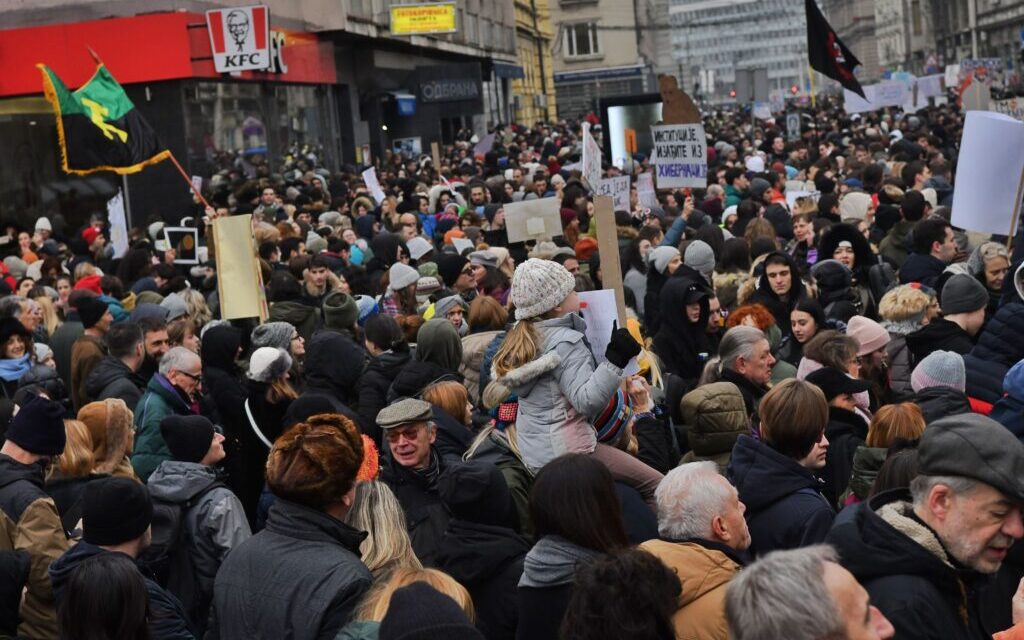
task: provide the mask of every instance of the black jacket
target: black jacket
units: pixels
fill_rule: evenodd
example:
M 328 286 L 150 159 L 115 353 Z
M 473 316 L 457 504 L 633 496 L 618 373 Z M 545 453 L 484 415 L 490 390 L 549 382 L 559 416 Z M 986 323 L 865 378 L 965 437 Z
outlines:
M 417 397 L 425 387 L 437 381 L 450 380 L 462 381 L 462 376 L 456 372 L 447 369 L 433 362 L 412 359 L 402 367 L 398 374 L 394 379 L 388 391 L 387 400 L 389 404 L 399 398 L 406 397 Z
M 695 277 L 670 277 L 659 293 L 660 319 L 659 329 L 653 340 L 653 350 L 659 357 L 664 372 L 680 376 L 691 389 L 701 375 L 704 361 L 711 356 L 712 348 L 705 330 L 708 325 L 710 288 L 705 280 L 699 275 Z M 699 301 L 700 313 L 698 321 L 692 324 L 688 319 L 686 309 L 688 299 L 703 294 Z
M 414 552 L 424 566 L 433 567 L 437 565 L 437 556 L 442 538 L 450 520 L 450 513 L 439 497 L 437 486 L 437 479 L 447 466 L 458 461 L 454 458 L 445 458 L 432 446 L 432 456 L 437 466 L 436 472 L 432 474 L 419 473 L 403 467 L 391 459 L 381 472 L 380 479 L 392 489 L 403 509 Z
M 96 401 L 114 398 L 123 400 L 130 410 L 134 411 L 137 404 L 142 395 L 145 384 L 141 378 L 119 359 L 107 354 L 102 358 L 90 373 L 86 380 L 86 391 L 89 401 Z
M 21 550 L 5 550 L 0 552 L 0 637 L 16 637 L 20 618 L 19 613 L 23 590 L 27 584 L 30 569 L 31 557 L 27 551 Z
M 750 553 L 759 556 L 774 550 L 798 548 L 822 542 L 831 526 L 835 513 L 820 491 L 820 482 L 811 472 L 796 462 L 748 435 L 741 435 L 735 445 L 727 471 L 727 477 L 738 490 L 739 498 L 746 506 L 745 514 L 752 540 Z
M 232 326 L 217 326 L 210 329 L 204 334 L 201 347 L 203 386 L 206 397 L 212 402 L 215 410 L 214 422 L 223 428 L 225 439 L 224 445 L 226 453 L 224 464 L 227 474 L 226 484 L 240 497 L 247 491 L 245 486 L 254 487 L 260 482 L 251 479 L 247 484 L 245 479 L 246 461 L 253 453 L 242 444 L 251 442 L 249 435 L 250 427 L 243 406 L 247 397 L 247 390 L 236 361 L 242 341 L 242 331 Z M 254 489 L 249 489 L 243 504 L 251 521 L 254 516 L 256 494 Z
M 758 386 L 754 384 L 745 377 L 730 369 L 723 369 L 721 379 L 722 382 L 731 382 L 737 386 L 743 397 L 746 411 L 753 429 L 758 430 L 760 425 L 758 410 L 759 404 L 764 395 L 767 393 L 767 389 Z
M 911 253 L 900 267 L 899 272 L 899 279 L 901 284 L 917 282 L 934 289 L 947 264 L 931 255 L 923 255 L 915 253 Z
M 789 266 L 791 277 L 791 287 L 787 301 L 782 301 L 771 288 L 769 281 L 763 274 L 763 265 L 761 275 L 757 277 L 757 287 L 748 300 L 747 304 L 762 304 L 771 312 L 777 325 L 784 336 L 791 334 L 791 312 L 806 295 L 806 291 L 802 283 L 800 266 L 795 258 L 783 251 L 776 251 L 768 254 L 766 260 L 770 258 L 783 258 Z
M 865 443 L 868 429 L 868 425 L 859 414 L 834 406 L 829 406 L 829 422 L 824 433 L 829 443 L 826 455 L 826 465 L 821 474 L 823 482 L 822 493 L 832 506 L 836 506 L 839 497 L 847 490 L 852 472 L 853 457 L 857 448 Z
M 400 371 L 411 361 L 411 355 L 408 351 L 404 352 L 387 351 L 371 360 L 359 381 L 359 408 L 358 412 L 367 434 L 381 445 L 381 431 L 376 422 L 377 414 L 388 405 L 388 390 Z
M 148 625 L 152 640 L 192 640 L 195 636 L 194 631 L 190 626 L 186 613 L 179 600 L 172 594 L 160 586 L 143 572 L 144 581 L 149 599 Z M 112 553 L 82 540 L 51 564 L 49 572 L 56 602 L 59 609 L 65 586 L 75 568 L 88 558 L 104 553 Z
M 278 498 L 271 508 L 266 528 L 233 550 L 226 558 L 217 575 L 214 587 L 213 613 L 206 640 L 264 638 L 333 639 L 350 617 L 356 605 L 372 583 L 371 574 L 359 558 L 359 546 L 366 535 L 324 513 Z
M 906 336 L 906 343 L 913 357 L 914 366 L 931 353 L 938 350 L 952 351 L 961 355 L 969 353 L 975 347 L 970 335 L 954 322 L 941 318 L 936 318 L 920 329 Z
M 922 390 L 915 395 L 914 400 L 922 411 L 927 425 L 942 417 L 971 413 L 970 401 L 965 393 L 948 387 L 929 387 Z
M 906 514 L 911 496 L 907 490 L 897 490 L 880 494 L 866 502 L 847 509 L 840 514 L 826 540 L 838 550 L 841 562 L 867 590 L 873 602 L 895 627 L 896 637 L 902 640 L 988 640 L 997 629 L 983 629 L 978 612 L 978 590 L 984 581 L 978 574 L 951 566 L 899 529 L 908 529 L 901 523 L 896 527 L 878 514 L 883 507 L 890 505 Z M 904 515 L 899 521 L 926 535 L 931 530 L 911 515 Z
M 970 398 L 993 404 L 1001 398 L 1003 380 L 1009 368 L 1024 358 L 1024 342 L 1021 338 L 1024 334 L 1024 304 L 1017 302 L 1009 302 L 1002 305 L 994 316 L 987 324 L 978 339 L 978 343 L 964 359 L 967 379 L 967 394 Z

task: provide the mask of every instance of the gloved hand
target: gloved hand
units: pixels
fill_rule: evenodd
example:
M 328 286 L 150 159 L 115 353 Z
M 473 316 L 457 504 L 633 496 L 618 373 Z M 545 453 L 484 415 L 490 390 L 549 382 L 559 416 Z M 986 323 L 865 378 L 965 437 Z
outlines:
M 630 359 L 640 354 L 641 350 L 641 346 L 625 328 L 617 328 L 617 322 L 613 324 L 613 329 L 605 354 L 608 361 L 620 368 L 624 368 L 628 363 Z

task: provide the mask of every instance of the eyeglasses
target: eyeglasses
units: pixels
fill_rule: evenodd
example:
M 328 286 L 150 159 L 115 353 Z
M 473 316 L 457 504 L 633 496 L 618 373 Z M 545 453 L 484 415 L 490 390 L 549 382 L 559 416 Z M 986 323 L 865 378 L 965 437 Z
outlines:
M 389 429 L 384 432 L 389 443 L 397 443 L 403 438 L 409 441 L 415 441 L 419 436 L 421 424 L 400 429 Z
M 180 371 L 178 372 L 192 379 L 195 383 L 200 384 L 202 381 L 202 374 L 192 374 L 188 372 L 184 371 Z

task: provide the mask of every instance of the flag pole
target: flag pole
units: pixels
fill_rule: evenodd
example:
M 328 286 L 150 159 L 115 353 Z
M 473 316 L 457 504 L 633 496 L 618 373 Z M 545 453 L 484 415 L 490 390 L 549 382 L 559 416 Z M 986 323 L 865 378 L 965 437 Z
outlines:
M 187 184 L 203 205 L 207 208 L 212 207 L 195 186 L 191 179 L 180 164 L 173 153 L 173 152 L 168 151 L 169 157 Z
M 809 76 L 811 95 L 810 94 L 811 104 L 812 108 L 816 108 L 816 93 L 814 83 L 814 70 L 811 66 L 809 61 L 808 66 Z

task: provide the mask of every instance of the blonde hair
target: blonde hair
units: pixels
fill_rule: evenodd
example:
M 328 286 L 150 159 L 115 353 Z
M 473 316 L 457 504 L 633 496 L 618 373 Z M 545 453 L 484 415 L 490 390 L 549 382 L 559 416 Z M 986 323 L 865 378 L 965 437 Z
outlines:
M 879 448 L 889 448 L 897 438 L 912 440 L 920 438 L 926 425 L 922 411 L 916 403 L 904 402 L 904 403 L 885 405 L 879 408 L 872 418 L 868 430 L 865 443 L 868 447 Z
M 33 299 L 39 305 L 42 310 L 43 319 L 43 323 L 46 329 L 47 335 L 52 336 L 57 329 L 61 326 L 62 322 L 57 311 L 52 299 L 47 295 L 43 294 Z
M 532 361 L 539 355 L 541 337 L 534 325 L 533 319 L 527 319 L 518 321 L 506 335 L 493 360 L 493 368 L 499 378 L 500 377 Z
M 345 518 L 345 523 L 356 529 L 367 532 L 368 536 L 360 545 L 361 560 L 370 571 L 376 584 L 386 580 L 393 571 L 400 569 L 422 569 L 422 565 L 415 555 L 408 532 L 404 512 L 394 493 L 385 483 L 374 480 L 357 483 L 353 506 Z
M 86 262 L 81 262 L 75 267 L 73 275 L 74 278 L 74 282 L 78 282 L 85 277 L 97 274 L 97 269 L 93 264 Z
M 446 573 L 435 569 L 396 569 L 387 581 L 371 590 L 359 607 L 354 617 L 357 620 L 381 622 L 386 615 L 393 595 L 398 589 L 416 582 L 423 582 L 437 591 L 453 599 L 463 610 L 470 622 L 475 623 L 475 610 L 470 596 L 466 588 Z
M 187 288 L 178 294 L 185 302 L 189 317 L 193 322 L 197 330 L 203 327 L 212 320 L 213 315 L 202 293 L 192 288 Z
M 89 476 L 94 468 L 94 457 L 92 439 L 87 426 L 83 422 L 76 420 L 65 420 L 66 442 L 64 450 L 56 459 L 57 467 L 64 476 L 73 478 Z
M 502 439 L 516 459 L 522 462 L 522 455 L 518 444 L 517 431 L 515 423 L 508 423 L 503 430 L 498 430 L 495 426 L 493 421 L 480 431 L 463 456 L 463 460 L 470 460 L 484 443 L 490 439 Z M 511 391 L 504 385 L 497 381 L 492 381 L 485 387 L 482 397 L 482 405 L 488 410 L 496 407 L 510 397 Z

